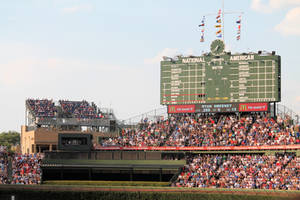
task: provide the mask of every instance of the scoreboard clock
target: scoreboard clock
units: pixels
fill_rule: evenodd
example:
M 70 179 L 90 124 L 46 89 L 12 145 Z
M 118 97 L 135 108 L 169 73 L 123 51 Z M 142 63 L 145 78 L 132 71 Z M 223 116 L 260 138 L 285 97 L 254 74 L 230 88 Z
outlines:
M 225 47 L 223 40 L 214 40 L 210 47 L 211 52 L 198 56 L 184 57 L 180 56 L 175 59 L 164 59 L 161 63 L 160 86 L 160 103 L 163 105 L 199 104 L 209 103 L 209 104 L 250 102 L 279 102 L 281 99 L 281 59 L 279 55 L 275 55 L 275 52 L 269 53 L 248 53 L 232 54 L 224 51 Z
M 212 42 L 210 47 L 212 54 L 217 55 L 219 55 L 224 52 L 225 46 L 224 42 L 222 40 L 216 39 L 218 40 L 215 40 Z

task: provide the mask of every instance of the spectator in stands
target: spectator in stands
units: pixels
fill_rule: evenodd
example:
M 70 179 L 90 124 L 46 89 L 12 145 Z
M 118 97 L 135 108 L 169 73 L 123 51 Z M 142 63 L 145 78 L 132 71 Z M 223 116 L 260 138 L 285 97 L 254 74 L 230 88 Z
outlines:
M 103 146 L 112 146 L 116 145 L 121 146 L 175 146 L 179 147 L 190 146 L 251 146 L 274 145 L 285 145 L 300 144 L 300 135 L 298 129 L 296 132 L 294 127 L 284 125 L 283 120 L 279 119 L 277 121 L 267 116 L 263 116 L 250 114 L 239 117 L 235 115 L 217 116 L 172 116 L 166 120 L 160 120 L 153 122 L 146 119 L 141 121 L 138 128 L 134 129 L 123 129 L 121 135 L 117 138 L 112 138 L 103 141 Z
M 31 111 L 32 110 L 36 117 L 51 117 L 51 118 L 55 116 L 56 110 L 54 103 L 50 100 L 45 99 L 41 100 L 28 99 L 27 102 L 27 103 L 30 107 Z
M 1 146 L 0 144 L 0 184 L 7 184 L 8 182 L 8 155 L 7 150 L 5 146 Z
M 300 159 L 293 154 L 288 154 L 272 156 L 244 154 L 242 155 L 223 154 L 217 155 L 207 155 L 196 155 L 188 159 L 188 163 L 178 177 L 177 180 L 173 186 L 182 187 L 194 187 L 217 188 L 232 188 L 265 189 L 300 190 Z
M 32 155 L 24 154 L 26 155 L 17 154 L 14 158 L 12 165 L 12 184 L 40 184 L 41 182 L 41 171 L 40 167 L 41 161 L 41 156 L 38 154 Z
M 73 101 L 59 100 L 60 104 L 64 112 L 72 114 L 74 118 L 83 119 L 98 119 L 103 117 L 103 116 L 99 110 L 98 110 L 96 105 L 93 102 L 91 105 L 86 101 Z

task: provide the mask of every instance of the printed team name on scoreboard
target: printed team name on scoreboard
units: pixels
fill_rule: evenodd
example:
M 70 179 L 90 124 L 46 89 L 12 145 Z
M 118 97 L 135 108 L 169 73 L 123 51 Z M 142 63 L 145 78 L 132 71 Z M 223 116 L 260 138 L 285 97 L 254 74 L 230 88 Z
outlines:
M 233 61 L 239 61 L 250 60 L 254 60 L 254 55 L 250 55 L 252 54 L 248 55 L 235 55 L 230 57 L 230 60 Z M 196 63 L 205 62 L 205 61 L 204 57 L 199 57 L 195 58 L 184 58 L 182 59 L 182 63 Z
M 182 59 L 182 63 L 194 63 L 205 62 L 204 57 L 198 57 L 196 58 L 184 58 Z
M 230 57 L 230 61 L 237 61 L 250 60 L 254 60 L 254 55 L 235 55 Z

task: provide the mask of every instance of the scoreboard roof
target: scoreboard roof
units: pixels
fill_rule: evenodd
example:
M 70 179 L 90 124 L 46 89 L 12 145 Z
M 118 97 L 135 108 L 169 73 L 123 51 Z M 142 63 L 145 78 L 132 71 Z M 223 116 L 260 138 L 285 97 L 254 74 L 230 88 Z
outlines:
M 259 102 L 278 102 L 282 99 L 280 89 L 281 83 L 280 74 L 281 60 L 279 56 L 274 53 L 262 54 L 261 52 L 257 53 L 247 53 L 231 55 L 230 53 L 223 52 L 218 54 L 213 51 L 219 48 L 212 45 L 212 52 L 202 56 L 178 57 L 176 59 L 164 59 L 161 63 L 161 93 L 160 101 L 162 105 L 183 104 L 221 103 Z

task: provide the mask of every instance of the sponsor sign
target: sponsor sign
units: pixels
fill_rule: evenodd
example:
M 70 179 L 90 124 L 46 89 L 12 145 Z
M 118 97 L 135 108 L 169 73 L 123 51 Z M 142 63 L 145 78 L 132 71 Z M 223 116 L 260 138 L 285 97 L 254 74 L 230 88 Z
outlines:
M 168 113 L 194 113 L 195 111 L 195 105 L 193 104 L 191 105 L 168 105 Z
M 239 106 L 239 112 L 259 112 L 268 111 L 268 103 L 240 103 Z

